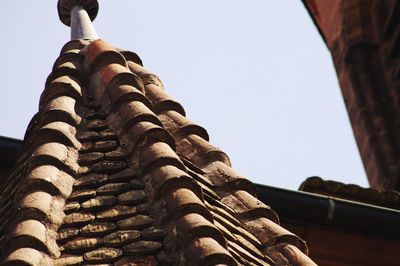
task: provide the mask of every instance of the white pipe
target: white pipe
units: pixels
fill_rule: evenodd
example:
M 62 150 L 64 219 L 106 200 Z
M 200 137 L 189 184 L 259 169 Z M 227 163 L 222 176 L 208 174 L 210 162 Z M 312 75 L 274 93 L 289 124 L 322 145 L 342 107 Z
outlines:
M 95 40 L 99 38 L 93 25 L 88 14 L 84 8 L 80 6 L 75 6 L 71 11 L 71 40 L 80 39 L 91 39 Z

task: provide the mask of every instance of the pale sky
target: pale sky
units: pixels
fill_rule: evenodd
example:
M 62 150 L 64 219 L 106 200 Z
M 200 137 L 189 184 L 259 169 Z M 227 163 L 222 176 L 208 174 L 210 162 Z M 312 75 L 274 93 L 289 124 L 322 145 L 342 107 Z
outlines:
M 207 129 L 212 143 L 228 153 L 233 164 L 233 168 L 254 182 L 296 190 L 305 178 L 315 175 L 328 179 L 368 186 L 367 180 L 355 142 L 329 52 L 300 0 L 253 0 L 249 1 L 229 0 L 212 1 L 156 0 L 141 1 L 123 0 L 100 0 L 100 11 L 94 23 L 99 36 L 115 46 L 137 52 L 143 60 L 145 66 L 160 76 L 168 93 L 179 101 L 185 108 L 188 118 Z M 24 0 L 3 0 L 0 14 L 1 50 L 0 74 L 2 95 L 0 99 L 0 135 L 21 139 L 29 121 L 37 110 L 39 97 L 43 89 L 46 78 L 63 45 L 69 40 L 70 29 L 63 25 L 58 18 L 55 0 L 29 1 Z

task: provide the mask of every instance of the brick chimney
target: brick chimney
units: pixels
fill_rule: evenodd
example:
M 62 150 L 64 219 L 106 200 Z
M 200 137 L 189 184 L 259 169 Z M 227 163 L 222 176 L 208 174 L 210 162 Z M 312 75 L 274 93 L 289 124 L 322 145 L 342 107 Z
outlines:
M 400 1 L 390 0 L 383 1 L 379 0 L 364 1 L 360 0 L 339 0 L 335 1 L 315 0 L 303 0 L 305 5 L 319 30 L 331 53 L 353 130 L 369 180 L 371 187 L 384 190 L 400 190 L 400 101 Z

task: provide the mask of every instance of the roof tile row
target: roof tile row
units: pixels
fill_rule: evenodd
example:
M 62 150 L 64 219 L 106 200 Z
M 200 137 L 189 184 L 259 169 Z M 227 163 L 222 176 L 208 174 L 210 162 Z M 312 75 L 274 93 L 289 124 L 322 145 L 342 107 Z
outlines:
M 50 97 L 46 95 L 47 89 L 41 98 L 40 112 L 35 116 L 27 130 L 22 156 L 20 161 L 22 167 L 17 167 L 9 179 L 16 189 L 6 193 L 8 187 L 3 187 L 0 201 L 13 199 L 13 203 L 8 208 L 2 210 L 1 216 L 6 218 L 1 233 L 4 241 L 1 241 L 3 256 L 5 265 L 11 265 L 32 262 L 28 265 L 51 265 L 51 260 L 60 256 L 60 250 L 56 242 L 57 235 L 56 231 L 63 221 L 65 215 L 63 211 L 65 200 L 71 193 L 74 180 L 73 176 L 77 174 L 79 167 L 77 161 L 80 144 L 75 138 L 76 127 L 80 122 L 80 118 L 75 112 L 75 98 L 71 98 L 68 94 L 69 85 L 62 77 L 54 76 L 55 79 L 59 79 L 56 92 L 52 91 Z M 79 97 L 79 94 L 73 94 L 72 97 Z
M 32 262 L 37 265 L 74 265 L 83 263 L 125 265 L 129 263 L 155 264 L 232 265 L 315 265 L 306 255 L 307 251 L 304 241 L 281 227 L 276 212 L 256 199 L 256 191 L 252 183 L 232 169 L 229 158 L 224 152 L 210 144 L 207 131 L 186 118 L 182 106 L 166 94 L 159 78 L 144 68 L 139 57 L 131 52 L 117 50 L 102 40 L 92 41 L 79 40 L 66 43 L 47 81 L 40 102 L 39 113 L 28 128 L 20 164 L 11 177 L 12 185 L 2 188 L 0 203 L 19 196 L 22 200 L 15 204 L 1 204 L 0 214 L 8 221 L 11 213 L 18 212 L 21 218 L 16 224 L 8 222 L 9 233 L 1 229 L 8 246 L 4 256 L 6 264 L 21 262 Z M 4 191 L 14 191 L 6 197 Z M 22 192 L 17 195 L 13 187 Z M 25 178 L 24 171 L 31 173 Z M 36 229 L 29 232 L 27 227 Z

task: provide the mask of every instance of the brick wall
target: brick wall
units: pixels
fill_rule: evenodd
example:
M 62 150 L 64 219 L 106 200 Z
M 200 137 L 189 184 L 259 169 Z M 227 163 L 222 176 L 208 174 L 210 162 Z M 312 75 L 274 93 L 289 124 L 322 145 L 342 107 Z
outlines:
M 400 87 L 399 82 L 400 74 L 400 2 L 392 0 L 379 1 L 345 0 L 332 1 L 316 0 L 304 0 L 305 4 L 318 27 L 332 55 L 342 92 L 354 133 L 368 177 L 371 187 L 379 189 L 400 189 L 399 177 L 400 141 Z

